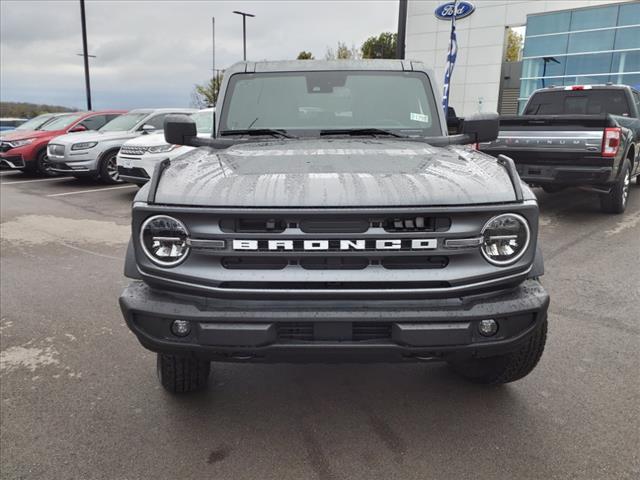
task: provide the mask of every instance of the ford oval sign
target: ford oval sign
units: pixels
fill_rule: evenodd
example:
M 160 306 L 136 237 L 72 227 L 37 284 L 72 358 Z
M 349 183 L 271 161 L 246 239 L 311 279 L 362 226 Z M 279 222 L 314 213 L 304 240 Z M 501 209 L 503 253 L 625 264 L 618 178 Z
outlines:
M 475 6 L 470 3 L 465 1 L 461 1 L 457 2 L 457 8 L 455 3 L 454 1 L 443 4 L 436 8 L 435 13 L 436 17 L 442 20 L 449 20 L 453 17 L 455 11 L 455 16 L 456 20 L 466 17 L 472 14 L 475 10 Z

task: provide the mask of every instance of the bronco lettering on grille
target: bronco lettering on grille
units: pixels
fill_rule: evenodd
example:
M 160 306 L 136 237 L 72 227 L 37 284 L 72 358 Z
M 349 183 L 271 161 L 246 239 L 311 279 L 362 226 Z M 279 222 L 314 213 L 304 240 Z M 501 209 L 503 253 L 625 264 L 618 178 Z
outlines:
M 431 239 L 388 239 L 366 240 L 362 239 L 348 240 L 333 239 L 323 240 L 233 240 L 233 250 L 272 251 L 316 251 L 320 250 L 337 251 L 360 250 L 428 250 L 437 248 L 437 239 L 429 238 Z

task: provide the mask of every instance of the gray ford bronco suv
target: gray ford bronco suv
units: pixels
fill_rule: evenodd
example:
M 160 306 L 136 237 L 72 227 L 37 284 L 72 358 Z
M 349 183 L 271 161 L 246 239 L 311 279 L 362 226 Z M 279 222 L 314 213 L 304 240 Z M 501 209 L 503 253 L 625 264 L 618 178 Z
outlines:
M 212 361 L 255 362 L 344 362 L 447 361 L 456 372 L 475 382 L 497 384 L 521 379 L 535 367 L 543 351 L 546 337 L 549 297 L 537 279 L 543 274 L 542 258 L 537 245 L 538 207 L 532 191 L 520 181 L 512 161 L 506 157 L 493 158 L 469 146 L 497 138 L 498 115 L 470 116 L 460 121 L 460 132 L 449 136 L 432 73 L 420 63 L 402 60 L 243 62 L 228 69 L 221 88 L 212 138 L 198 138 L 194 121 L 183 115 L 168 116 L 163 129 L 168 143 L 200 147 L 184 155 L 159 163 L 151 179 L 133 200 L 132 237 L 126 256 L 125 274 L 133 280 L 119 299 L 126 322 L 144 347 L 156 352 L 160 383 L 170 392 L 185 392 L 205 387 Z

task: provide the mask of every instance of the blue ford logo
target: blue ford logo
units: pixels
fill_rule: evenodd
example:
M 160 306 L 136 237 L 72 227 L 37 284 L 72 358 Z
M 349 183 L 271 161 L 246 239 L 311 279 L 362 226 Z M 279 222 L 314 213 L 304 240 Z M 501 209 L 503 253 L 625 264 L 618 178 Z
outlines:
M 461 1 L 457 3 L 457 9 L 455 3 L 454 1 L 443 4 L 436 8 L 435 13 L 436 17 L 442 20 L 450 20 L 455 15 L 455 19 L 460 19 L 468 16 L 472 14 L 475 10 L 475 6 L 469 2 Z

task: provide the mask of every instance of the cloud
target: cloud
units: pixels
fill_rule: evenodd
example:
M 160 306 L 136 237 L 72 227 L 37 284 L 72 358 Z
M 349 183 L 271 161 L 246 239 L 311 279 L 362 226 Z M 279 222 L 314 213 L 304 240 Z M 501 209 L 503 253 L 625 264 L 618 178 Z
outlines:
M 249 60 L 293 59 L 302 50 L 312 51 L 317 58 L 323 58 L 327 47 L 335 47 L 338 41 L 358 46 L 368 37 L 384 31 L 395 31 L 397 24 L 397 0 L 368 2 L 358 1 L 109 1 L 86 0 L 89 51 L 97 57 L 89 60 L 94 108 L 127 108 L 161 106 L 187 106 L 193 84 L 204 82 L 212 73 L 212 15 L 216 18 L 216 68 L 224 68 L 242 59 L 242 21 L 232 10 L 248 11 L 257 17 L 247 19 L 247 54 Z M 0 74 L 0 95 L 2 100 L 63 104 L 82 108 L 85 102 L 82 58 L 75 54 L 82 52 L 79 1 L 17 1 L 3 0 L 0 4 L 1 65 Z

